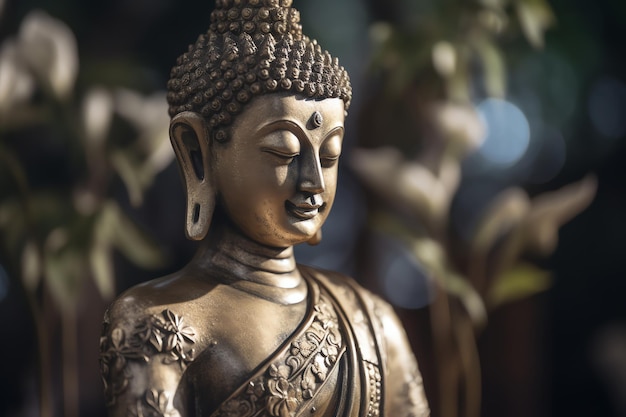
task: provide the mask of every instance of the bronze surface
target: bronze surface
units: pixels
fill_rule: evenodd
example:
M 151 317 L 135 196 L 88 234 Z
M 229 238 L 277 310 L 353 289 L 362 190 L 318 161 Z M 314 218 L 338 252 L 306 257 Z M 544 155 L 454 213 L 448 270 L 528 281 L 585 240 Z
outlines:
M 197 254 L 185 268 L 173 274 L 136 286 L 122 294 L 108 309 L 101 345 L 101 364 L 110 416 L 378 416 L 425 416 L 429 414 L 417 365 L 400 324 L 390 306 L 345 276 L 295 264 L 292 245 L 317 241 L 335 197 L 338 161 L 342 147 L 347 99 L 336 89 L 323 87 L 320 96 L 290 90 L 261 92 L 245 102 L 228 125 L 211 123 L 213 116 L 186 109 L 173 113 L 170 135 L 187 191 L 186 231 L 189 238 L 201 241 Z M 292 17 L 289 0 L 218 1 L 218 9 L 236 20 L 253 12 L 276 17 L 282 9 Z M 346 83 L 333 76 L 318 81 L 321 85 Z M 215 134 L 226 129 L 224 137 Z

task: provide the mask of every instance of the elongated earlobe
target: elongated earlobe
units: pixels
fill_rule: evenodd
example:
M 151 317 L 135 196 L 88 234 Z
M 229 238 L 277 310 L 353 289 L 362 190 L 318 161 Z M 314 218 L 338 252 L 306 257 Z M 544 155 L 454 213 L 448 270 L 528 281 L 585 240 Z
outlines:
M 186 222 L 186 236 L 192 240 L 202 240 L 207 235 L 215 208 L 216 198 L 216 192 L 213 179 L 209 171 L 210 157 L 210 148 L 208 131 L 206 122 L 202 116 L 193 112 L 182 112 L 174 117 L 170 124 L 170 137 L 186 187 L 187 197 Z

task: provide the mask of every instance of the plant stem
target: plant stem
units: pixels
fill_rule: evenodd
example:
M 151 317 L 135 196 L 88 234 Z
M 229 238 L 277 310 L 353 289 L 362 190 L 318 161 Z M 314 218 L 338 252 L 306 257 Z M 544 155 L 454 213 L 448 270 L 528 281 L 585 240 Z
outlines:
M 467 314 L 460 306 L 456 306 L 454 313 L 457 319 L 455 331 L 461 364 L 464 383 L 465 398 L 463 415 L 466 417 L 479 417 L 481 413 L 482 387 L 480 361 L 473 324 L 471 319 Z
M 430 308 L 431 325 L 436 363 L 436 368 L 438 372 L 439 399 L 438 403 L 440 417 L 458 417 L 459 386 L 459 369 L 458 356 L 453 335 L 452 323 L 452 319 L 450 315 L 450 307 L 448 295 L 445 289 L 439 286 L 437 295 Z
M 40 417 L 53 417 L 52 392 L 51 376 L 52 378 L 50 355 L 50 341 L 48 335 L 48 327 L 45 322 L 45 318 L 48 317 L 47 306 L 45 294 L 45 285 L 42 290 L 43 293 L 41 306 L 38 306 L 37 299 L 35 292 L 26 290 L 26 295 L 35 325 L 38 350 L 38 360 L 39 382 L 38 386 L 39 396 Z
M 62 330 L 63 366 L 63 382 L 64 414 L 65 417 L 78 417 L 79 413 L 79 397 L 78 393 L 79 389 L 78 380 L 77 353 L 77 323 L 75 305 L 61 310 Z

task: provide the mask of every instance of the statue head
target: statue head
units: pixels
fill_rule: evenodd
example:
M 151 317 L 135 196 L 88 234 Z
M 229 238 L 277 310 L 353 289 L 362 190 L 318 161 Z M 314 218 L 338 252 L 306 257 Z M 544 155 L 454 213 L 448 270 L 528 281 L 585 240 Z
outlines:
M 291 7 L 291 0 L 217 0 L 210 27 L 177 61 L 168 84 L 169 113 L 171 117 L 170 136 L 187 186 L 187 211 L 186 230 L 188 238 L 200 240 L 206 237 L 216 204 L 220 204 L 236 225 L 251 238 L 269 245 L 279 246 L 314 240 L 334 200 L 338 159 L 343 135 L 343 120 L 351 99 L 351 87 L 346 70 L 314 41 L 302 34 L 298 11 Z

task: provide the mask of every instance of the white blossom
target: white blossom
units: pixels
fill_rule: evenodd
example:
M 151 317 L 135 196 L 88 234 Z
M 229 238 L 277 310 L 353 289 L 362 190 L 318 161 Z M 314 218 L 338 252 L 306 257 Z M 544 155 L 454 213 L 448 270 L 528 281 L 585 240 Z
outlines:
M 104 88 L 97 87 L 89 90 L 83 100 L 82 109 L 84 130 L 86 138 L 91 147 L 98 149 L 106 139 L 109 131 L 113 116 L 114 104 L 112 94 Z
M 144 96 L 135 91 L 120 88 L 115 95 L 115 108 L 118 114 L 133 124 L 140 133 L 138 138 L 140 145 L 148 155 L 148 162 L 155 172 L 159 172 L 167 167 L 174 157 L 169 140 L 169 118 L 167 112 L 168 107 L 165 92 L 158 92 L 148 96 Z
M 486 127 L 485 123 L 481 118 L 475 108 L 468 104 L 462 104 L 447 102 L 432 106 L 432 117 L 436 127 L 443 139 L 454 143 L 461 155 L 468 154 L 480 147 L 484 141 L 486 136 Z
M 0 114 L 6 114 L 20 105 L 28 101 L 34 91 L 35 85 L 33 78 L 25 68 L 24 64 L 21 60 L 16 43 L 14 39 L 9 39 L 4 42 L 0 48 Z
M 62 99 L 67 98 L 73 89 L 78 72 L 79 63 L 76 38 L 70 28 L 61 21 L 50 16 L 42 11 L 37 10 L 28 14 L 21 24 L 18 37 L 19 49 L 23 59 L 42 82 L 47 87 L 58 97 Z
M 455 73 L 457 64 L 457 55 L 453 45 L 446 41 L 439 41 L 434 44 L 432 51 L 432 59 L 435 70 L 443 77 L 450 77 Z

